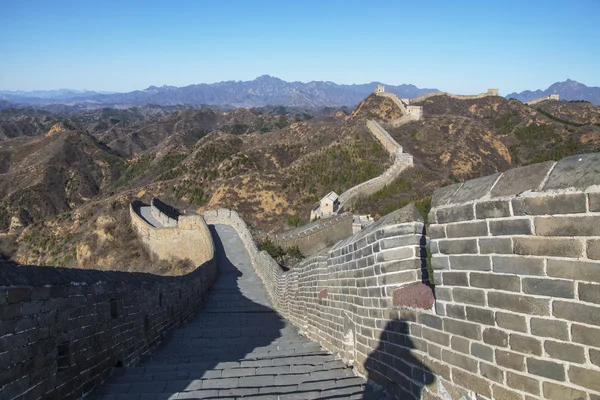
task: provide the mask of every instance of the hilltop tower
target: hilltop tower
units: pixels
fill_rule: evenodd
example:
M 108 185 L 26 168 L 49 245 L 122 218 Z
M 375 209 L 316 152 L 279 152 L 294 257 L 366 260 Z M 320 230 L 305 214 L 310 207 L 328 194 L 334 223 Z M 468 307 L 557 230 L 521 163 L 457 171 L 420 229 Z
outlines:
M 385 92 L 385 89 L 383 85 L 376 85 L 375 90 L 374 88 L 374 93 L 376 94 Z

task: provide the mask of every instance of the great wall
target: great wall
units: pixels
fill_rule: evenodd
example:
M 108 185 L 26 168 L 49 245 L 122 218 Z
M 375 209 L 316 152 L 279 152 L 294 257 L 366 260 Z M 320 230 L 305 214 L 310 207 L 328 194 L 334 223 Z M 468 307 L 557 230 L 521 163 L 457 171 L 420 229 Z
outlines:
M 166 226 L 156 227 L 143 216 L 141 203 L 131 204 L 132 222 L 148 246 L 162 257 L 192 258 L 199 268 L 183 277 L 42 267 L 1 266 L 0 273 L 0 365 L 7 366 L 0 374 L 0 399 L 76 398 L 202 398 L 316 398 L 381 399 L 386 395 L 354 374 L 352 370 L 401 399 L 596 399 L 600 398 L 600 152 L 523 167 L 435 190 L 428 229 L 413 204 L 400 209 L 285 271 L 265 251 L 259 251 L 248 227 L 236 211 L 223 209 L 205 211 L 204 216 L 171 216 L 153 202 L 147 212 Z M 336 360 L 293 332 L 314 340 L 353 368 L 344 368 Z M 258 275 L 271 302 L 262 299 L 253 280 L 251 270 Z M 214 285 L 219 270 L 232 286 Z
M 550 100 L 554 100 L 559 101 L 559 99 L 560 99 L 558 94 L 552 94 L 538 98 L 528 101 L 524 102 L 526 103 L 524 104 L 533 105 L 546 101 Z

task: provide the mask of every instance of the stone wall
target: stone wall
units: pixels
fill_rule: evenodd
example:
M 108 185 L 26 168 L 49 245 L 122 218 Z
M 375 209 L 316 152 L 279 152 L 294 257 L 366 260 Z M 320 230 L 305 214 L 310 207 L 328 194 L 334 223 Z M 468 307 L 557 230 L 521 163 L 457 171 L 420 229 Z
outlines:
M 536 104 L 549 100 L 559 100 L 559 95 L 557 94 L 550 94 L 550 95 L 524 102 L 526 103 L 524 104 L 532 105 Z
M 211 259 L 186 276 L 176 277 L 165 277 L 148 274 L 40 267 L 0 265 L 0 399 L 79 399 L 107 377 L 112 368 L 133 365 L 141 356 L 155 348 L 167 331 L 185 321 L 201 306 L 203 296 L 217 277 L 216 262 Z
M 273 240 L 282 247 L 287 248 L 297 246 L 305 256 L 312 255 L 323 249 L 332 245 L 342 239 L 349 237 L 352 233 L 352 215 L 347 213 L 315 221 L 296 229 L 273 236 Z
M 390 99 L 394 102 L 397 107 L 399 107 L 403 114 L 406 114 L 407 112 L 405 105 L 395 94 L 388 92 L 376 92 L 376 95 L 381 97 L 385 97 Z
M 456 95 L 451 93 L 443 92 L 433 92 L 424 94 L 414 99 L 411 99 L 411 104 L 421 102 L 432 97 L 445 95 L 455 99 L 464 100 L 470 100 L 483 98 L 493 96 L 498 96 L 498 89 L 488 89 L 488 92 L 482 93 L 475 95 Z
M 600 153 L 525 167 L 440 189 L 434 194 L 430 228 L 435 301 L 427 282 L 425 242 L 422 220 L 413 205 L 388 215 L 364 230 L 338 243 L 326 253 L 307 259 L 285 273 L 265 252 L 258 252 L 246 227 L 237 214 L 228 210 L 213 211 L 207 220 L 234 225 L 249 249 L 254 266 L 265 284 L 276 308 L 306 334 L 355 365 L 356 369 L 403 399 L 469 398 L 520 399 L 599 399 L 600 393 Z
M 151 215 L 165 227 L 176 227 L 180 215 L 178 211 L 172 207 L 164 203 L 156 198 L 151 198 Z
M 138 201 L 133 201 L 130 206 L 130 215 L 133 227 L 137 231 L 145 245 L 161 259 L 169 260 L 174 258 L 179 259 L 190 259 L 194 265 L 200 265 L 213 258 L 212 236 L 201 215 L 180 215 L 176 226 L 160 228 L 156 228 L 148 224 L 144 219 L 139 216 L 139 209 L 143 204 Z

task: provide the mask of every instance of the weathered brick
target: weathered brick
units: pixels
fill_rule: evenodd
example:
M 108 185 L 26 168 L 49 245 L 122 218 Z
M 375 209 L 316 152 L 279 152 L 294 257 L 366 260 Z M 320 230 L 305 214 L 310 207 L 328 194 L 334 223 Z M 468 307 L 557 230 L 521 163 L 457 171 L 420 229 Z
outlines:
M 391 261 L 393 262 L 380 263 L 381 273 L 384 274 L 392 273 L 402 271 L 406 271 L 413 270 L 421 268 L 421 260 L 417 259 L 408 259 L 410 260 Z
M 511 330 L 522 332 L 527 332 L 527 321 L 524 316 L 503 312 L 498 311 L 495 316 L 496 322 L 499 327 Z
M 466 322 L 450 319 L 444 319 L 444 331 L 471 339 L 477 340 L 481 340 L 481 327 L 478 325 Z
M 558 321 L 551 319 L 535 318 L 531 318 L 530 323 L 531 333 L 536 336 L 549 337 L 565 340 L 569 340 L 568 326 L 566 322 L 562 321 Z
M 572 344 L 547 340 L 544 343 L 544 348 L 547 354 L 551 357 L 557 359 L 579 363 L 584 363 L 585 359 L 584 348 L 580 346 Z
M 493 220 L 489 221 L 490 227 L 490 231 L 493 236 L 514 235 L 531 235 L 533 232 L 531 222 L 528 218 L 520 218 L 519 219 Z
M 483 340 L 485 343 L 500 347 L 508 347 L 508 334 L 501 330 L 493 328 L 486 328 L 483 332 Z
M 581 241 L 575 239 L 569 238 L 521 237 L 513 237 L 514 251 L 515 254 L 526 255 L 551 256 L 560 257 L 570 257 L 574 258 L 581 257 L 583 253 L 583 247 Z
M 437 285 L 434 287 L 434 291 L 435 297 L 437 300 L 448 301 L 453 301 L 451 288 L 438 286 Z
M 513 352 L 497 349 L 495 351 L 496 360 L 496 364 L 503 367 L 519 371 L 525 371 L 525 357 L 519 354 Z
M 455 302 L 484 306 L 485 304 L 485 291 L 480 289 L 476 289 L 457 287 L 453 287 L 453 298 Z
M 413 258 L 415 254 L 413 245 L 408 247 L 396 248 L 396 249 L 384 251 L 377 253 L 377 262 L 393 261 L 406 259 Z
M 587 257 L 590 259 L 596 260 L 600 260 L 600 239 L 591 239 L 587 241 Z
M 420 313 L 419 316 L 419 322 L 424 325 L 431 327 L 435 329 L 442 330 L 443 324 L 443 319 L 437 316 L 431 314 L 425 313 Z
M 445 346 L 449 346 L 450 335 L 446 333 L 428 328 L 429 327 L 423 327 L 422 332 L 422 337 L 425 339 Z
M 509 387 L 535 395 L 539 395 L 540 392 L 539 387 L 539 380 L 535 379 L 522 375 L 511 372 L 507 372 L 507 383 Z
M 470 274 L 470 284 L 474 287 L 495 289 L 508 291 L 519 292 L 521 286 L 519 277 L 512 275 L 504 275 L 488 273 L 478 273 L 474 272 Z
M 437 207 L 442 206 L 446 204 L 451 200 L 454 195 L 463 184 L 464 183 L 458 183 L 452 185 L 441 187 L 435 190 L 432 196 L 432 205 L 434 208 Z
M 558 318 L 595 325 L 600 325 L 600 307 L 589 305 L 560 301 L 553 301 L 553 315 Z
M 469 340 L 466 339 L 462 337 L 457 336 L 453 336 L 451 339 L 450 346 L 452 349 L 465 354 L 469 354 L 470 352 L 469 348 L 470 344 Z
M 589 355 L 590 361 L 591 363 L 597 366 L 600 366 L 600 350 L 592 349 L 589 350 Z
M 589 201 L 589 210 L 592 212 L 596 212 L 600 211 L 600 192 L 591 192 L 593 193 L 588 193 Z
M 527 294 L 541 295 L 546 296 L 566 298 L 574 298 L 574 282 L 570 280 L 561 280 L 541 278 L 523 278 L 522 285 L 523 283 L 523 292 Z
M 32 292 L 32 288 L 22 288 L 16 287 L 18 288 L 7 288 L 7 300 L 9 304 L 16 303 L 20 303 L 27 302 L 31 301 Z
M 475 322 L 488 325 L 495 325 L 494 313 L 492 310 L 481 308 L 466 306 L 466 317 L 468 321 Z
M 581 193 L 569 193 L 567 194 L 527 197 L 519 197 L 512 199 L 512 203 L 514 215 L 544 215 L 565 214 L 582 213 L 586 212 L 587 200 L 585 194 Z
M 499 383 L 503 383 L 504 379 L 504 372 L 499 368 L 495 366 L 481 362 L 480 365 L 480 372 L 482 376 Z
M 492 257 L 493 265 L 493 271 L 499 273 L 540 276 L 544 275 L 544 265 L 542 259 L 517 257 L 494 256 Z
M 527 364 L 527 371 L 532 374 L 540 376 L 559 381 L 565 381 L 565 369 L 563 364 L 556 363 L 551 361 L 543 360 L 532 358 L 528 358 L 526 362 Z
M 491 191 L 492 197 L 496 197 L 517 195 L 528 190 L 538 190 L 546 178 L 548 173 L 555 163 L 556 162 L 548 162 L 540 163 L 518 168 L 515 168 L 504 172 L 502 176 Z
M 597 153 L 591 153 L 589 154 L 582 154 L 566 157 L 558 161 L 548 178 L 543 188 L 544 190 L 553 189 L 560 189 L 569 188 L 584 189 L 593 185 L 600 185 L 600 155 Z
M 600 216 L 563 217 L 554 217 L 541 217 L 535 218 L 534 222 L 536 229 L 536 234 L 544 236 L 600 236 Z
M 491 270 L 491 261 L 489 256 L 462 256 L 455 255 L 449 256 L 450 264 L 450 268 L 453 270 L 470 270 L 487 271 Z
M 440 254 L 478 254 L 477 239 L 460 239 L 458 240 L 439 240 L 437 243 Z
M 442 354 L 442 360 L 454 366 L 457 366 L 468 371 L 473 372 L 477 372 L 478 368 L 478 362 L 471 358 L 455 352 L 443 349 Z
M 502 387 L 503 386 L 494 385 L 493 388 L 493 399 L 512 400 L 522 400 L 522 396 L 520 393 L 512 391 L 506 388 Z
M 589 262 L 565 260 L 560 260 L 548 259 L 547 266 L 547 272 L 548 276 L 553 277 L 575 280 L 587 281 L 600 283 L 600 265 L 596 262 Z
M 448 271 L 442 273 L 442 278 L 445 286 L 469 286 L 468 278 L 469 279 L 467 272 Z
M 596 284 L 580 283 L 578 285 L 578 295 L 580 300 L 587 302 L 593 303 L 600 304 L 600 285 Z
M 487 236 L 488 234 L 487 221 L 476 221 L 474 222 L 467 222 L 451 224 L 447 225 L 446 232 L 448 238 L 455 238 L 472 237 Z
M 449 263 L 449 257 L 447 256 L 440 256 L 434 255 L 431 260 L 431 264 L 433 269 L 436 270 L 447 270 L 450 268 Z
M 543 382 L 543 393 L 544 397 L 550 400 L 582 400 L 586 398 L 586 393 L 577 389 L 565 386 L 550 382 Z
M 528 296 L 498 292 L 488 292 L 488 303 L 490 307 L 498 308 L 526 314 L 539 315 L 545 315 L 549 314 L 549 299 L 541 299 Z
M 486 360 L 490 362 L 493 362 L 494 354 L 494 352 L 492 348 L 488 346 L 475 342 L 474 342 L 471 347 L 471 355 L 478 358 Z
M 576 324 L 571 325 L 572 341 L 575 342 L 583 344 L 600 348 L 600 329 L 597 329 Z
M 438 209 L 436 211 L 436 217 L 437 223 L 442 224 L 470 220 L 474 219 L 474 208 L 472 204 L 467 204 L 467 205 L 448 207 L 450 208 Z
M 510 217 L 510 205 L 508 201 L 504 200 L 494 200 L 492 201 L 480 202 L 476 203 L 475 210 L 476 208 L 476 218 L 478 219 L 493 218 Z
M 490 384 L 487 380 L 483 379 L 475 374 L 470 373 L 463 371 L 459 369 L 453 368 L 452 371 L 452 378 L 453 382 L 460 382 L 461 386 L 473 391 L 483 396 L 490 398 L 492 393 L 491 389 Z
M 509 338 L 509 345 L 511 349 L 520 353 L 536 355 L 540 356 L 542 353 L 542 344 L 540 340 L 536 338 L 532 337 L 515 334 L 511 334 Z
M 510 238 L 479 238 L 478 241 L 481 254 L 513 254 L 512 246 L 512 242 Z
M 429 225 L 428 232 L 431 239 L 437 239 L 446 238 L 446 225 L 439 225 L 435 224 L 433 225 Z
M 466 319 L 466 315 L 465 306 L 457 304 L 447 304 L 446 307 L 447 316 L 454 318 L 461 319 L 463 320 Z
M 578 367 L 573 365 L 569 367 L 568 375 L 570 382 L 583 387 L 589 389 L 596 391 L 600 391 L 600 371 L 584 367 L 585 368 Z

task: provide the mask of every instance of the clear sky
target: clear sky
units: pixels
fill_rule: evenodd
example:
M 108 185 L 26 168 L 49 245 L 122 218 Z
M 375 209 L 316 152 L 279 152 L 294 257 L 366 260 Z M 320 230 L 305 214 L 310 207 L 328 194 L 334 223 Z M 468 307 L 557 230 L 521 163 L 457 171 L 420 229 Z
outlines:
M 178 86 L 227 80 L 251 80 L 265 73 L 289 81 L 329 80 L 338 83 L 364 83 L 380 81 L 390 84 L 406 83 L 458 93 L 478 93 L 497 86 L 503 94 L 528 89 L 545 89 L 552 83 L 570 78 L 591 86 L 600 86 L 600 0 L 491 1 L 429 0 L 402 1 L 262 0 L 175 1 L 91 0 L 64 1 L 56 0 L 0 0 L 0 90 L 24 90 L 68 88 L 107 91 L 128 91 L 164 84 Z

